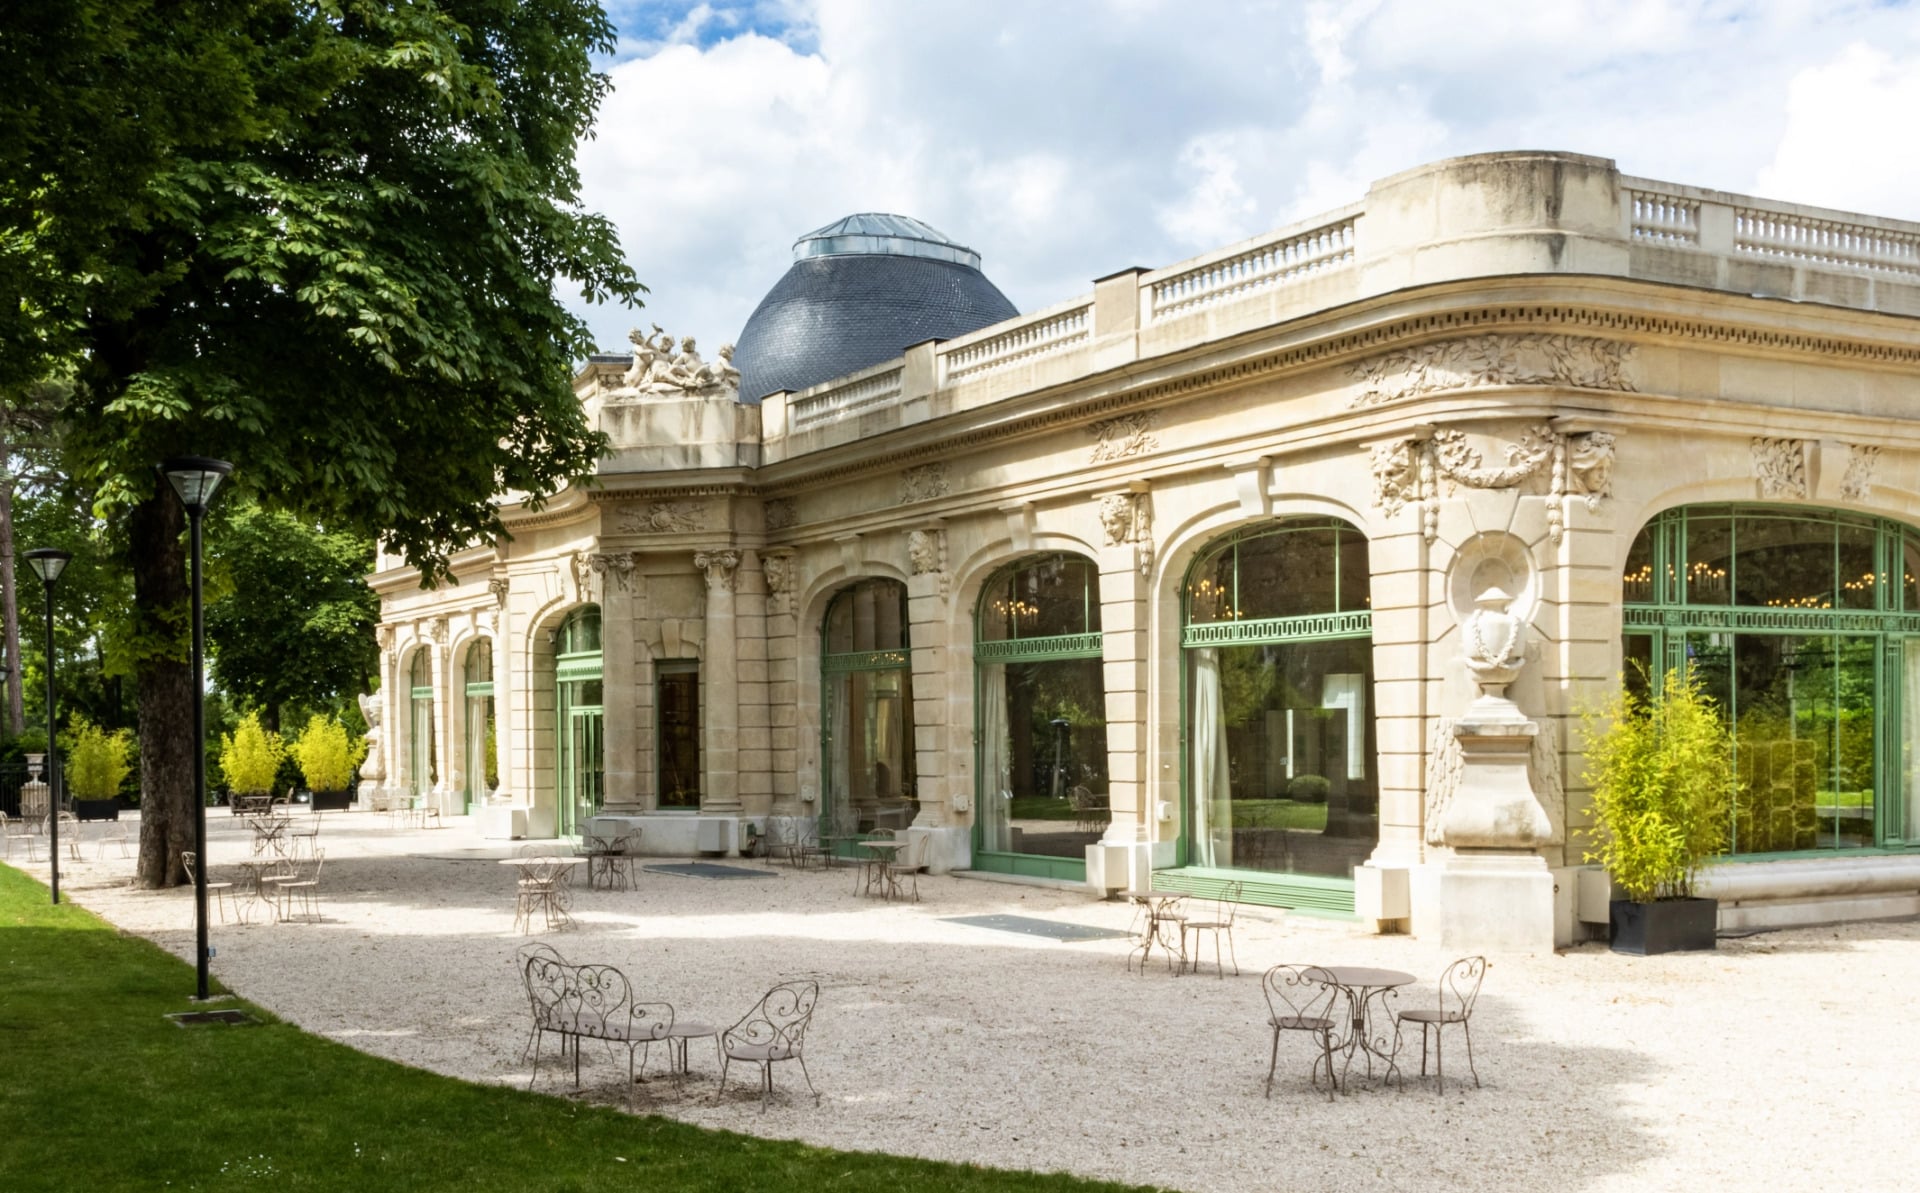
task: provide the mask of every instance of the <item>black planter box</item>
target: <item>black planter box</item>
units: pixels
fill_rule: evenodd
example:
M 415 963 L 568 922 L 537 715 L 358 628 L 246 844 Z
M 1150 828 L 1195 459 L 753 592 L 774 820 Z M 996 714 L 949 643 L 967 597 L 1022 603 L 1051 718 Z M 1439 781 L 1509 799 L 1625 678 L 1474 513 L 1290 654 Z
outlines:
M 1645 903 L 1617 900 L 1610 902 L 1611 944 L 1613 951 L 1635 955 L 1653 955 L 1679 951 L 1712 950 L 1716 948 L 1717 900 L 1704 898 L 1684 898 Z
M 75 799 L 71 801 L 77 821 L 118 821 L 120 806 L 118 800 L 113 798 L 98 800 Z
M 312 792 L 310 808 L 315 812 L 347 810 L 352 802 L 353 792 L 349 790 L 328 792 Z

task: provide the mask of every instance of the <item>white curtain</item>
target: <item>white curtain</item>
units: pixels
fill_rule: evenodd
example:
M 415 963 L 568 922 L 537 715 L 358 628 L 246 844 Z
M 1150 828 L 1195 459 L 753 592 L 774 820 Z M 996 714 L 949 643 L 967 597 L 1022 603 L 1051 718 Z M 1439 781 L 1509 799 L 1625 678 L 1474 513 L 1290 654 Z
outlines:
M 1232 866 L 1232 836 L 1229 773 L 1223 699 L 1217 651 L 1210 648 L 1194 651 L 1193 703 L 1191 708 L 1192 744 L 1192 799 L 1194 820 L 1192 830 L 1196 865 L 1228 867 Z
M 1002 663 L 979 668 L 979 706 L 981 710 L 980 738 L 981 744 L 980 811 L 984 849 L 991 852 L 1012 852 L 1010 816 L 1011 784 L 1011 753 L 1005 667 Z
M 1904 770 L 1906 802 L 1905 837 L 1910 842 L 1920 839 L 1920 639 L 1907 639 L 1903 644 L 1904 687 L 1901 755 L 1905 763 Z
M 852 676 L 844 673 L 835 676 L 831 682 L 830 751 L 828 762 L 827 827 L 823 832 L 855 831 L 850 826 L 854 815 L 851 799 L 850 775 L 852 768 L 852 743 L 850 725 L 850 707 L 853 701 Z

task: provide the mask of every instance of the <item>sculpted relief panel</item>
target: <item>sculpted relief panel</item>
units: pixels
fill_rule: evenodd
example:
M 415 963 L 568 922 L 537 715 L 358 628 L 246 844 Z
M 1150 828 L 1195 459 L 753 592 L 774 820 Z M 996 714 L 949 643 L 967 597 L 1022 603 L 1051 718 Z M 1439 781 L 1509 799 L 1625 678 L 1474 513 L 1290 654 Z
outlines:
M 1421 508 L 1423 534 L 1431 543 L 1438 529 L 1438 498 L 1464 488 L 1491 490 L 1536 485 L 1551 499 L 1547 512 L 1551 540 L 1558 544 L 1564 532 L 1564 501 L 1577 496 L 1592 510 L 1611 494 L 1611 480 L 1616 448 L 1615 438 L 1609 431 L 1561 432 L 1545 424 L 1527 430 L 1503 448 L 1504 464 L 1488 465 L 1461 429 L 1447 428 L 1427 435 L 1374 444 L 1368 448 L 1374 505 L 1391 519 L 1409 504 Z
M 1545 385 L 1630 392 L 1637 388 L 1628 373 L 1635 349 L 1628 343 L 1562 334 L 1489 334 L 1440 341 L 1386 353 L 1351 365 L 1348 372 L 1362 387 L 1351 405 L 1364 408 L 1432 392 L 1500 385 Z

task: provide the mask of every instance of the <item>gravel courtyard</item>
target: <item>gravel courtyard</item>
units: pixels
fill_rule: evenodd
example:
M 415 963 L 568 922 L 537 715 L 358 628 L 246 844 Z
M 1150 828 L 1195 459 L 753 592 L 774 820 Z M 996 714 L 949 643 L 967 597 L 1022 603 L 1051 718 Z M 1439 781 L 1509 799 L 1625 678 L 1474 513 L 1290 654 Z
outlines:
M 763 1116 L 752 1069 L 717 1102 L 713 1053 L 694 1042 L 692 1081 L 637 1086 L 634 1108 L 704 1125 L 843 1148 L 1074 1173 L 1191 1190 L 1648 1188 L 1889 1189 L 1910 1187 L 1919 1155 L 1920 1039 L 1911 1005 L 1920 980 L 1920 923 L 1905 921 L 1786 931 L 1723 941 L 1719 952 L 1637 960 L 1591 945 L 1549 958 L 1495 958 L 1473 1023 L 1481 1090 L 1409 1080 L 1404 1090 L 1354 1088 L 1331 1102 L 1308 1085 L 1309 1042 L 1289 1034 L 1271 1101 L 1262 1096 L 1269 1042 L 1258 974 L 1276 961 L 1384 965 L 1422 975 L 1400 1006 L 1426 1000 L 1448 956 L 1419 942 L 1362 935 L 1354 925 L 1253 908 L 1240 921 L 1240 978 L 1124 972 L 1124 939 L 1065 943 L 949 922 L 951 917 L 1008 914 L 1124 931 L 1131 909 L 1069 892 L 953 878 L 922 878 L 920 904 L 885 904 L 854 896 L 849 872 L 799 872 L 743 861 L 771 878 L 719 881 L 642 871 L 635 891 L 575 891 L 576 929 L 538 934 L 572 960 L 612 963 L 683 1016 L 729 1024 L 776 980 L 813 977 L 823 989 L 807 1052 L 823 1100 L 816 1108 L 791 1065 L 775 1070 L 779 1095 Z M 397 831 L 369 813 L 327 815 L 319 838 L 327 853 L 320 923 L 214 925 L 215 973 L 236 991 L 308 1029 L 380 1056 L 472 1081 L 526 1085 L 526 1002 L 514 967 L 513 872 L 503 843 L 480 841 L 467 826 Z M 126 890 L 132 862 L 87 844 L 84 861 L 62 863 L 63 892 L 123 928 L 191 958 L 191 893 Z M 214 877 L 232 877 L 250 836 L 222 812 L 209 818 Z M 625 1067 L 587 1051 L 586 1098 L 618 1100 Z M 1468 1075 L 1456 1034 L 1448 1039 L 1449 1078 Z M 539 1088 L 567 1095 L 571 1080 L 543 1066 Z M 47 865 L 11 861 L 44 879 Z

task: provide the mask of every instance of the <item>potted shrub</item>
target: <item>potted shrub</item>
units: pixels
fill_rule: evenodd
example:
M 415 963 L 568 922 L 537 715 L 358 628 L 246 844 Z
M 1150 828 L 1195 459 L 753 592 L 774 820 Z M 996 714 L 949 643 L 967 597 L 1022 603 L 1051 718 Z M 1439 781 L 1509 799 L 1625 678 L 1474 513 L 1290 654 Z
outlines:
M 276 735 L 268 733 L 256 713 L 249 712 L 232 734 L 223 736 L 221 740 L 220 769 L 230 789 L 230 803 L 236 814 L 245 811 L 265 811 L 280 764 L 286 753 L 286 748 Z
M 364 757 L 367 749 L 365 740 L 353 741 L 339 719 L 315 714 L 292 745 L 291 752 L 311 793 L 313 811 L 346 810 L 352 799 L 351 781 L 354 769 Z
M 64 735 L 66 788 L 77 820 L 119 820 L 119 789 L 131 770 L 132 734 L 124 729 L 111 733 L 77 715 L 72 718 L 68 732 Z
M 1663 676 L 1658 693 L 1642 696 L 1625 685 L 1604 705 L 1583 713 L 1585 778 L 1590 788 L 1592 827 L 1583 834 L 1598 844 L 1584 859 L 1604 865 L 1621 897 L 1610 904 L 1613 949 L 1638 955 L 1715 947 L 1717 901 L 1692 894 L 1698 871 L 1724 850 L 1733 772 L 1733 732 L 1697 676 L 1675 670 Z

